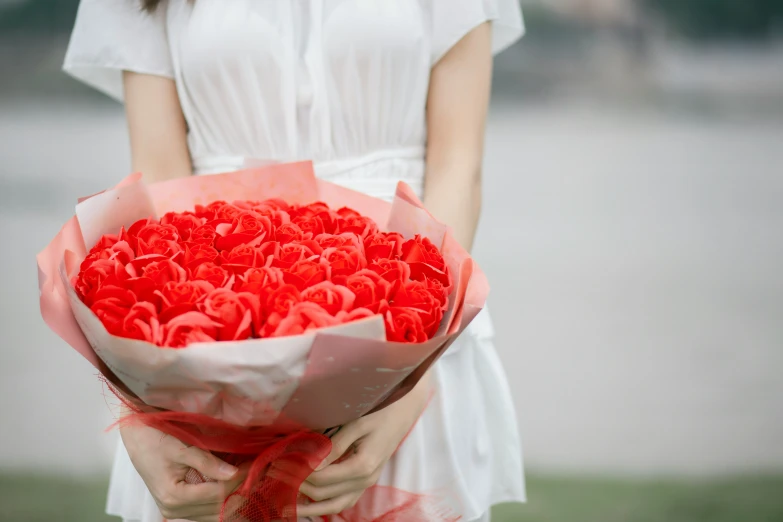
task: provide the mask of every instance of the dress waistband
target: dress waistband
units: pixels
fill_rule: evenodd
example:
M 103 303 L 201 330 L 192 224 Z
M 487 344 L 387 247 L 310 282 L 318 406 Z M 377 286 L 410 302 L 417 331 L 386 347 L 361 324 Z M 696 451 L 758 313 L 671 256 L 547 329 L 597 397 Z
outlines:
M 425 148 L 421 146 L 382 149 L 372 152 L 365 155 L 319 161 L 313 159 L 313 165 L 319 177 L 327 178 L 371 164 L 381 161 L 396 160 L 424 161 Z M 291 161 L 299 161 L 295 159 L 285 160 L 255 158 L 250 156 L 232 155 L 203 155 L 193 157 L 192 161 L 195 174 L 212 174 L 276 164 Z
M 313 166 L 317 177 L 375 197 L 391 200 L 395 194 L 397 182 L 402 181 L 408 184 L 419 197 L 423 195 L 425 147 L 408 147 L 406 148 L 384 149 L 361 156 L 334 160 L 314 161 Z M 209 156 L 193 157 L 194 174 L 214 174 L 281 163 L 281 161 L 229 155 L 221 156 Z

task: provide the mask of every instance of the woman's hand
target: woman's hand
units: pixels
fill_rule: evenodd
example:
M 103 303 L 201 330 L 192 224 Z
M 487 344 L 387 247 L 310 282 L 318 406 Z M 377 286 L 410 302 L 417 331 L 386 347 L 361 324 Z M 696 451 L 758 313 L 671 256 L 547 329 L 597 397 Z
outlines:
M 410 393 L 387 408 L 347 424 L 332 438 L 333 447 L 331 453 L 310 477 L 302 484 L 300 491 L 315 502 L 297 507 L 297 516 L 302 517 L 313 517 L 336 514 L 354 506 L 367 488 L 375 485 L 384 466 L 392 456 L 425 409 L 430 393 L 429 378 L 426 374 Z
M 156 502 L 163 517 L 170 520 L 183 519 L 195 522 L 217 522 L 224 499 L 241 484 L 244 477 L 240 470 L 222 461 L 213 455 L 194 447 L 189 447 L 178 440 L 155 429 L 142 425 L 126 425 L 119 430 L 131 460 Z M 213 478 L 218 482 L 206 482 L 199 484 L 190 484 L 185 481 L 185 477 L 191 467 L 206 477 Z

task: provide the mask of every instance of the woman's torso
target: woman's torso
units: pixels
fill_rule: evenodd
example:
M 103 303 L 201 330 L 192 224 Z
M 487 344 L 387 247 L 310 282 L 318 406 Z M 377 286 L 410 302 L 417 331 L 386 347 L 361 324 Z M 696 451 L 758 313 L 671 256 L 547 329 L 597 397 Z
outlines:
M 345 165 L 374 165 L 375 173 L 394 171 L 393 177 L 416 181 L 423 177 L 422 161 L 426 137 L 425 114 L 431 59 L 427 13 L 418 0 L 284 0 L 259 2 L 252 0 L 199 0 L 195 2 L 170 1 L 166 8 L 166 27 L 180 99 L 189 128 L 189 143 L 196 173 L 204 173 L 242 167 L 261 162 L 312 159 L 324 175 L 345 170 Z M 393 158 L 396 163 L 390 167 L 378 167 Z

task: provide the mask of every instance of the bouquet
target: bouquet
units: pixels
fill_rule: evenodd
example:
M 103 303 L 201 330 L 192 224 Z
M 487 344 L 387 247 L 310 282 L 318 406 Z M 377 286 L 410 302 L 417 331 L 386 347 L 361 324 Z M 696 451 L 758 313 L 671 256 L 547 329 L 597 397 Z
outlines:
M 442 224 L 433 218 L 402 182 L 391 204 L 315 178 L 311 163 L 297 163 L 211 176 L 173 180 L 146 187 L 139 174 L 128 177 L 115 187 L 79 202 L 73 217 L 38 257 L 41 312 L 49 326 L 93 364 L 134 415 L 124 420 L 142 422 L 235 463 L 253 462 L 247 481 L 237 493 L 243 504 L 224 520 L 294 520 L 299 485 L 330 451 L 328 431 L 388 405 L 408 393 L 482 308 L 488 289 L 483 273 Z M 365 508 L 359 520 L 373 520 L 411 500 L 385 491 L 383 504 Z M 287 479 L 281 482 L 269 468 L 284 461 Z M 409 511 L 410 519 L 434 519 Z

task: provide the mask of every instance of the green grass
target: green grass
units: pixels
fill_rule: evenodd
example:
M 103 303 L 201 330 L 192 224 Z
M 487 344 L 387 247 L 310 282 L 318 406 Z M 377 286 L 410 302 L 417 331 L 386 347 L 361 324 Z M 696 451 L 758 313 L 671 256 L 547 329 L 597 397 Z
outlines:
M 528 478 L 528 505 L 498 505 L 493 513 L 493 522 L 783 522 L 783 477 L 740 478 L 715 481 L 644 481 L 533 477 Z M 105 480 L 86 481 L 34 476 L 0 475 L 0 522 L 111 522 L 117 520 L 102 513 L 107 485 Z

